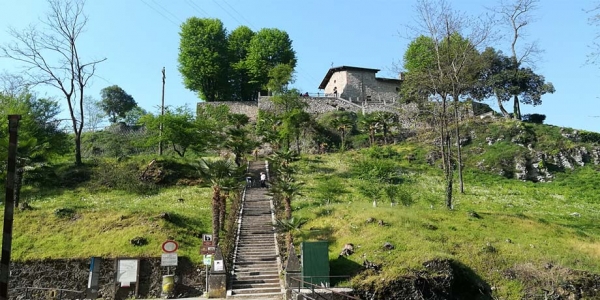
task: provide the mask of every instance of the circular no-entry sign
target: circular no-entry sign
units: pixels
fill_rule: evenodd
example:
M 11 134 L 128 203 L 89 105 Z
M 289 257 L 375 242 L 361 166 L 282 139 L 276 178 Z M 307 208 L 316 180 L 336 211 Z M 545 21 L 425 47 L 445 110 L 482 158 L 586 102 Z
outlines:
M 177 251 L 179 246 L 178 243 L 172 240 L 168 240 L 163 243 L 161 249 L 162 247 L 163 252 L 168 253 L 172 253 Z

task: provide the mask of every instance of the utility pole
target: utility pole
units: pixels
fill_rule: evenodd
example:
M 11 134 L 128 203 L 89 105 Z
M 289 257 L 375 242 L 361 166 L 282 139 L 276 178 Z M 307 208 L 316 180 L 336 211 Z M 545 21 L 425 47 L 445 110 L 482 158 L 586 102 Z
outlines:
M 10 275 L 10 259 L 11 253 L 13 224 L 14 208 L 14 194 L 15 182 L 16 160 L 17 153 L 18 131 L 19 120 L 21 119 L 21 115 L 8 115 L 9 125 L 9 141 L 8 154 L 7 169 L 5 205 L 3 234 L 2 241 L 2 251 L 0 261 L 0 300 L 8 300 L 8 290 Z
M 165 82 L 165 67 L 163 67 L 162 70 L 162 91 L 161 112 L 161 118 L 165 116 L 164 115 L 164 102 Z M 163 130 L 163 120 L 161 119 L 161 124 L 160 122 L 159 129 L 159 143 L 158 154 L 162 156 L 163 150 L 162 136 Z

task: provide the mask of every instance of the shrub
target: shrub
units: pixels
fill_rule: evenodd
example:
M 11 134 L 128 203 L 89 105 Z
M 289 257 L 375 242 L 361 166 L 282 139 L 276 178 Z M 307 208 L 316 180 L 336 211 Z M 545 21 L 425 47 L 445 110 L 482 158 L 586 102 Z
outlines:
M 543 124 L 546 118 L 546 115 L 542 114 L 538 114 L 534 113 L 535 114 L 526 114 L 522 116 L 522 121 L 530 123 Z
M 364 160 L 359 160 L 353 163 L 351 167 L 351 171 L 354 177 L 371 182 L 392 183 L 397 184 L 401 182 L 401 169 L 393 160 L 379 159 L 362 159 Z
M 580 135 L 581 142 L 588 143 L 596 143 L 596 144 L 600 143 L 600 133 L 587 131 L 582 131 L 578 134 Z

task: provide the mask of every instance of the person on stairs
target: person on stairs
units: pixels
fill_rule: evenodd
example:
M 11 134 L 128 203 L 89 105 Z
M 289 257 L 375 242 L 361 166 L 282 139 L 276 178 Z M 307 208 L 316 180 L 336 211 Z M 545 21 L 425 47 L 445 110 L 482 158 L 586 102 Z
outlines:
M 260 184 L 261 188 L 266 188 L 266 174 L 263 172 L 261 172 L 260 175 Z

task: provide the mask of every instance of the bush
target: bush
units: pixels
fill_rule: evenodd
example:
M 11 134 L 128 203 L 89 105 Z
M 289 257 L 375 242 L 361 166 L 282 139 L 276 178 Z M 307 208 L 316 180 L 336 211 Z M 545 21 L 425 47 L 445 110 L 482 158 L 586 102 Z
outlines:
M 596 144 L 600 143 L 600 133 L 587 131 L 582 131 L 578 134 L 580 135 L 581 142 L 588 143 L 596 143 Z
M 155 183 L 140 180 L 141 172 L 137 164 L 133 163 L 120 164 L 116 163 L 104 162 L 98 165 L 90 184 L 90 189 L 97 190 L 116 189 L 138 194 L 151 194 L 157 192 L 157 187 Z
M 526 114 L 522 116 L 522 120 L 525 122 L 539 124 L 543 124 L 546 118 L 546 115 L 542 114 L 537 114 L 533 113 L 535 114 Z
M 354 177 L 370 182 L 392 183 L 397 184 L 401 182 L 401 169 L 394 161 L 383 159 L 366 159 L 356 161 L 351 167 L 351 171 Z

